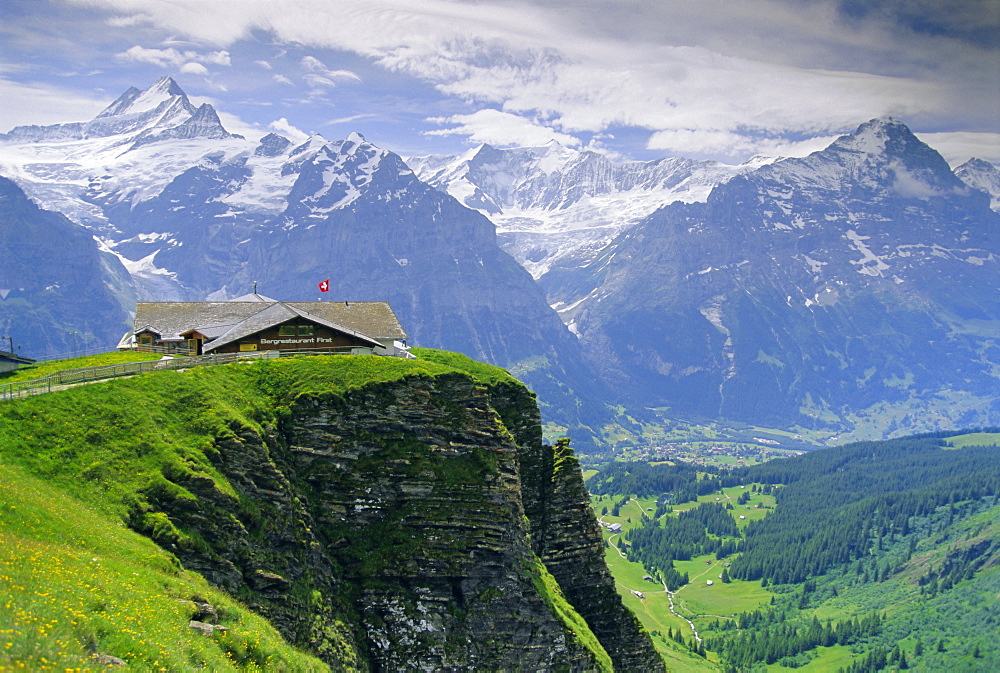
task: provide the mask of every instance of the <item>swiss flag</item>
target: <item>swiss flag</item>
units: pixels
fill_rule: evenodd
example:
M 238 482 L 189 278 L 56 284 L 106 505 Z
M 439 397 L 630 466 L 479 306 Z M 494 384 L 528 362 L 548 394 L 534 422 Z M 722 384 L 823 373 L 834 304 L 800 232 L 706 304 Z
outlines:
M 326 279 L 318 283 L 318 287 L 321 292 L 329 292 L 329 279 Z

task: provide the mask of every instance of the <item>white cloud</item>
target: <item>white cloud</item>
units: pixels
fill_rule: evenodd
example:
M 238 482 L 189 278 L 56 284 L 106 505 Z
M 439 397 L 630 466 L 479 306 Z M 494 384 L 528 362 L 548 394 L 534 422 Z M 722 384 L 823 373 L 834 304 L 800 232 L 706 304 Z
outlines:
M 219 110 L 217 104 L 213 104 L 224 128 L 231 133 L 239 134 L 251 140 L 257 140 L 265 134 L 257 124 L 248 123 L 239 116 Z
M 310 135 L 290 124 L 286 118 L 283 117 L 271 122 L 268 126 L 268 128 L 289 138 L 294 143 L 301 143 L 308 139 Z
M 280 74 L 274 74 L 271 79 L 275 82 L 283 84 L 292 85 L 294 86 L 294 83 L 289 78 L 284 76 Z
M 312 56 L 306 56 L 301 59 L 301 65 L 312 71 L 326 71 L 327 67 L 318 59 Z
M 271 70 L 273 69 L 270 63 L 264 60 L 254 60 L 253 63 L 267 70 Z
M 309 71 L 303 78 L 314 88 L 333 88 L 337 86 L 338 82 L 349 81 L 361 82 L 361 78 L 356 74 L 347 70 L 333 70 L 329 68 L 320 60 L 312 56 L 306 56 L 301 59 L 301 65 Z
M 529 1 L 395 0 L 339 0 L 335 10 L 320 0 L 285 0 L 280 3 L 249 3 L 238 0 L 171 0 L 68 0 L 125 14 L 143 13 L 164 29 L 225 48 L 257 30 L 269 31 L 277 42 L 351 51 L 430 84 L 455 100 L 545 122 L 564 133 L 600 132 L 620 124 L 650 130 L 650 145 L 750 152 L 766 144 L 781 145 L 782 138 L 834 134 L 878 115 L 893 114 L 914 126 L 955 131 L 996 127 L 995 111 L 1000 105 L 995 76 L 996 51 L 980 38 L 995 22 L 969 2 L 954 20 L 947 4 L 896 2 L 863 15 L 846 16 L 838 0 L 732 2 L 728 0 L 661 0 L 546 2 Z M 308 83 L 318 90 L 358 77 L 351 71 L 331 70 L 313 56 L 304 59 Z M 939 31 L 918 28 L 939 25 Z
M 712 129 L 676 129 L 655 132 L 650 137 L 646 147 L 652 150 L 660 150 L 672 155 L 687 156 L 713 156 L 731 158 L 759 155 L 770 157 L 800 157 L 823 149 L 836 139 L 836 136 L 818 136 L 802 140 L 786 140 L 779 137 L 757 137 L 728 130 Z
M 205 76 L 209 75 L 208 69 L 200 63 L 189 62 L 181 66 L 179 70 L 180 73 L 200 75 Z
M 116 27 L 133 27 L 150 21 L 150 17 L 140 14 L 135 14 L 131 15 L 122 15 L 110 17 L 106 22 L 109 26 Z
M 452 124 L 456 125 L 449 128 L 427 132 L 427 135 L 455 135 L 466 136 L 472 142 L 503 146 L 542 146 L 553 140 L 565 146 L 576 146 L 581 143 L 577 138 L 540 125 L 520 116 L 492 109 L 483 109 L 469 115 L 456 115 L 445 118 L 437 118 L 430 120 L 442 124 Z
M 936 150 L 955 168 L 972 158 L 979 158 L 1000 166 L 1000 133 L 952 132 L 936 132 L 934 133 L 916 133 L 918 137 Z
M 919 199 L 927 199 L 940 196 L 942 195 L 942 191 L 931 185 L 925 182 L 918 176 L 910 172 L 901 163 L 897 163 L 891 166 L 894 170 L 895 178 L 892 187 L 895 192 L 904 198 Z
M 123 52 L 116 54 L 118 60 L 128 62 L 141 62 L 150 63 L 164 68 L 173 67 L 181 67 L 187 64 L 196 64 L 207 63 L 228 66 L 232 64 L 228 51 L 218 51 L 201 54 L 192 50 L 179 51 L 171 47 L 166 49 L 148 48 L 135 45 Z
M 121 61 L 141 62 L 150 63 L 162 67 L 179 66 L 185 62 L 185 57 L 176 50 L 172 48 L 168 49 L 148 49 L 138 45 L 134 45 L 124 52 L 116 54 L 116 58 Z
M 4 101 L 0 109 L 0 132 L 6 132 L 16 126 L 33 124 L 44 125 L 92 119 L 109 104 L 106 94 L 100 93 L 92 97 L 82 95 L 77 91 L 43 84 L 31 83 L 23 84 L 0 77 L 0 100 Z
M 231 66 L 231 58 L 228 51 L 216 51 L 196 56 L 199 61 L 212 64 L 226 66 Z M 186 52 L 186 54 L 190 54 L 192 52 Z
M 334 125 L 349 123 L 362 119 L 369 119 L 376 116 L 372 114 L 358 114 L 356 115 L 352 115 L 347 117 L 331 119 L 326 121 L 322 124 L 323 126 Z

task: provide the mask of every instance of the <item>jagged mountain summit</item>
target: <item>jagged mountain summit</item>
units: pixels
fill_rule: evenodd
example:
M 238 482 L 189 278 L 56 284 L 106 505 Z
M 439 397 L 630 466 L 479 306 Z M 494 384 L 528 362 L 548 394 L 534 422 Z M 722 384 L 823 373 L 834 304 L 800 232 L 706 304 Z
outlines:
M 14 142 L 81 141 L 113 137 L 115 146 L 131 145 L 131 150 L 142 144 L 159 140 L 200 138 L 221 139 L 238 136 L 228 133 L 222 125 L 214 108 L 206 103 L 196 108 L 173 79 L 165 75 L 145 91 L 132 87 L 90 121 L 49 126 L 20 126 L 0 136 L 0 141 Z
M 987 192 L 991 197 L 991 208 L 1000 212 L 1000 170 L 992 164 L 981 159 L 973 158 L 955 169 L 955 174 L 971 187 Z
M 898 430 L 993 424 L 1000 420 L 998 335 L 1000 328 L 1000 217 L 990 209 L 988 195 L 961 182 L 940 155 L 891 117 L 863 123 L 856 132 L 807 157 L 780 161 L 734 178 L 713 190 L 706 203 L 672 204 L 621 235 L 581 272 L 563 274 L 548 289 L 550 298 L 580 298 L 566 314 L 590 358 L 608 380 L 622 380 L 645 393 L 650 403 L 684 414 L 780 427 L 819 428 L 879 437 Z
M 173 79 L 164 76 L 143 92 L 133 86 L 91 121 L 42 126 L 19 126 L 0 136 L 0 173 L 14 180 L 44 208 L 61 212 L 72 220 L 114 240 L 117 234 L 116 217 L 106 212 L 109 205 L 130 206 L 156 195 L 176 176 L 212 152 L 221 152 L 229 155 L 252 149 L 253 143 L 223 127 L 214 108 L 207 103 L 196 108 Z M 106 197 L 102 200 L 96 190 L 104 191 Z
M 704 201 L 714 185 L 773 160 L 759 157 L 737 167 L 710 161 L 697 161 L 678 157 L 644 162 L 615 162 L 598 152 L 569 149 L 553 141 L 542 147 L 500 149 L 484 144 L 460 156 L 411 157 L 406 160 L 421 179 L 454 196 L 465 205 L 486 214 L 496 225 L 501 246 L 539 280 L 553 268 L 575 268 L 587 263 L 618 234 L 662 206 L 675 201 Z

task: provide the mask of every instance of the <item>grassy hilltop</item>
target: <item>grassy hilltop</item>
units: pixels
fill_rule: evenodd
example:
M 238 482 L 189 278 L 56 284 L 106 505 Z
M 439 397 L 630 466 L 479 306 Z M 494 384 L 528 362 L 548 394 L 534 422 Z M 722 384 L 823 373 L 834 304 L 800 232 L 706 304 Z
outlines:
M 435 377 L 460 371 L 484 383 L 515 382 L 505 372 L 451 353 L 420 351 L 420 360 L 372 357 L 296 358 L 169 371 L 92 384 L 0 404 L 0 669 L 23 667 L 33 670 L 87 668 L 108 653 L 150 670 L 324 670 L 325 663 L 290 646 L 273 626 L 228 594 L 213 587 L 201 575 L 184 569 L 170 550 L 205 544 L 190 531 L 180 530 L 154 505 L 158 498 L 194 498 L 176 483 L 186 476 L 210 481 L 213 488 L 233 495 L 232 487 L 211 462 L 215 443 L 244 427 L 258 428 L 282 414 L 298 395 L 338 395 L 360 386 L 410 377 Z M 106 363 L 114 354 L 104 358 L 60 362 L 60 369 Z M 188 627 L 191 619 L 219 624 L 206 634 Z M 17 373 L 19 381 L 50 373 L 41 367 Z

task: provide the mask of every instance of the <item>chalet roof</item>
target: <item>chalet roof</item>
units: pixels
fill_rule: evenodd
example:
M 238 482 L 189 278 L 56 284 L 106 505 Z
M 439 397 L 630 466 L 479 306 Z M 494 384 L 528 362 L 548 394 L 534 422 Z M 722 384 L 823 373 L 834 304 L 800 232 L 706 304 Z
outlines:
M 253 292 L 228 300 L 235 302 L 244 302 L 273 303 L 277 301 L 277 300 Z
M 289 320 L 298 317 L 317 323 L 338 331 L 346 333 L 366 342 L 375 347 L 380 346 L 379 342 L 364 334 L 334 323 L 314 314 L 301 310 L 282 302 L 276 302 L 268 305 L 239 323 L 233 326 L 226 332 L 204 346 L 204 352 L 208 353 L 215 349 Z
M 268 302 L 258 299 L 250 301 L 203 302 L 142 302 L 137 305 L 134 326 L 136 332 L 149 328 L 166 339 L 179 339 L 181 334 L 193 329 L 212 339 L 219 339 L 240 323 L 261 312 Z M 310 315 L 310 319 L 336 325 L 339 330 L 357 333 L 378 340 L 405 340 L 407 336 L 388 302 L 276 302 L 272 300 L 270 305 L 278 305 Z

